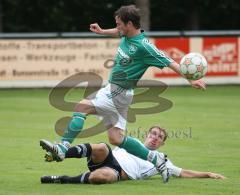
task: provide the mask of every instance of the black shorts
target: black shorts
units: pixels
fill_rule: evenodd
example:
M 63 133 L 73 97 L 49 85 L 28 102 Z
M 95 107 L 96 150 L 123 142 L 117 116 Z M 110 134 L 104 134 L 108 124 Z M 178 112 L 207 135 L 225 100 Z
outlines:
M 87 161 L 88 161 L 87 165 L 89 170 L 92 172 L 93 171 L 100 168 L 107 167 L 111 168 L 115 170 L 118 176 L 118 178 L 120 181 L 121 171 L 122 170 L 119 164 L 113 155 L 112 151 L 109 145 L 106 144 L 109 150 L 109 153 L 105 160 L 103 162 L 96 164 L 92 161 L 90 157 L 88 157 Z

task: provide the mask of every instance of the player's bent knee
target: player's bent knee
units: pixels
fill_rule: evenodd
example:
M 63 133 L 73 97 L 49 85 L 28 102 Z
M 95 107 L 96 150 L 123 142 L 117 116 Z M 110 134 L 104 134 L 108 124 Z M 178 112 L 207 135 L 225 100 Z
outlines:
M 123 130 L 116 128 L 111 128 L 113 129 L 109 129 L 108 132 L 108 136 L 110 144 L 118 146 L 122 143 L 124 137 L 123 132 Z
M 95 163 L 99 163 L 104 161 L 109 153 L 109 149 L 107 145 L 104 143 L 100 143 L 98 144 L 91 144 L 92 150 L 92 161 Z
M 103 184 L 116 182 L 118 180 L 118 176 L 116 172 L 116 171 L 112 170 L 114 169 L 109 168 L 105 167 L 107 168 L 104 168 L 96 170 L 90 174 L 89 179 L 90 183 L 97 184 Z
M 109 151 L 109 150 L 106 144 L 104 143 L 100 143 L 98 147 L 98 152 L 101 153 L 108 153 Z
M 95 110 L 94 105 L 92 105 L 91 101 L 86 99 L 85 99 L 81 101 L 75 106 L 74 110 L 75 112 L 79 112 L 87 114 L 95 114 Z
M 115 137 L 109 137 L 109 143 L 113 145 L 118 146 L 120 145 L 122 141 L 120 140 L 123 140 Z

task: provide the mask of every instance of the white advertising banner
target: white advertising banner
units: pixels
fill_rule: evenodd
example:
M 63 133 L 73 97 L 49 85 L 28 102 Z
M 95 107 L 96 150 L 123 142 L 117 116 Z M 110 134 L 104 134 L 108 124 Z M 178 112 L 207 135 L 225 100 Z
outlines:
M 0 80 L 61 80 L 77 72 L 93 72 L 98 74 L 104 78 L 107 76 L 110 70 L 104 66 L 104 63 L 108 62 L 108 66 L 111 66 L 119 41 L 118 39 L 45 39 L 42 40 L 0 40 Z

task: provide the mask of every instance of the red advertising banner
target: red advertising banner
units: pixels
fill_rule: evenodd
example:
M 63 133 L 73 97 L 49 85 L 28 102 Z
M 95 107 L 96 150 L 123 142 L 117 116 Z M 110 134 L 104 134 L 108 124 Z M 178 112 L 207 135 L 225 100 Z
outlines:
M 185 54 L 189 53 L 190 47 L 189 42 L 189 38 L 157 38 L 159 39 L 155 39 L 155 44 L 158 49 L 163 50 L 166 54 L 177 62 L 179 63 L 181 59 Z M 175 77 L 180 76 L 173 71 L 170 69 L 166 68 L 161 70 L 157 69 L 154 69 L 154 76 L 155 78 L 164 77 Z
M 207 76 L 237 76 L 238 74 L 238 38 L 236 37 L 223 37 L 219 38 L 207 37 L 206 38 L 202 38 L 203 40 L 203 48 L 202 46 L 203 51 L 202 52 L 204 56 L 205 56 L 208 63 L 208 71 Z

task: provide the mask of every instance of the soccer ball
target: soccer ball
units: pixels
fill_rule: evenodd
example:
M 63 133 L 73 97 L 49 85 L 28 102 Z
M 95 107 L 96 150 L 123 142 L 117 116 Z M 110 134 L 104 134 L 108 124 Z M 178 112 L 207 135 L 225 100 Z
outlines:
M 203 77 L 207 72 L 207 62 L 205 58 L 205 57 L 198 53 L 188 53 L 181 59 L 180 64 L 180 71 L 187 79 L 192 80 L 197 80 Z

